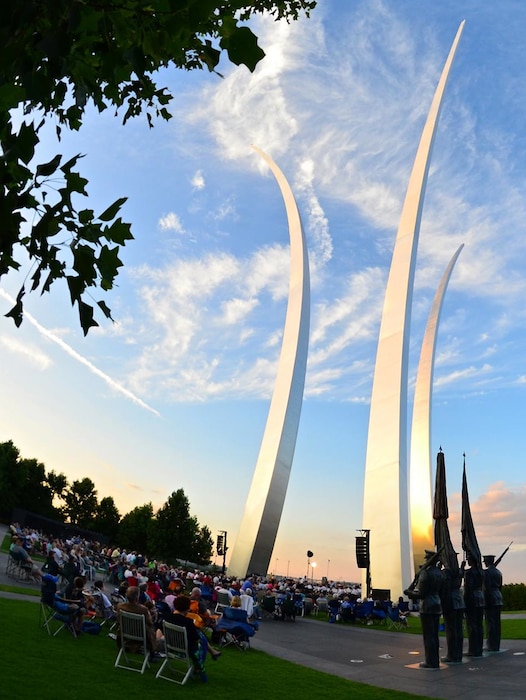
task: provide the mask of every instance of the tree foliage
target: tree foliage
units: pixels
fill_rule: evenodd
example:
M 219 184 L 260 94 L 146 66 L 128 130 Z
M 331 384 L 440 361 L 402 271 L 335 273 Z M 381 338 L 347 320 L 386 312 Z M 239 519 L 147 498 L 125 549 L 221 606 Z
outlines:
M 6 519 L 11 518 L 12 510 L 19 508 L 63 522 L 68 522 L 82 529 L 102 534 L 129 551 L 134 550 L 144 555 L 172 563 L 177 560 L 208 564 L 212 558 L 213 540 L 209 527 L 200 525 L 196 517 L 191 515 L 189 501 L 182 488 L 172 493 L 162 507 L 155 512 L 151 503 L 135 507 L 122 518 L 112 496 L 104 497 L 99 502 L 94 482 L 88 477 L 69 483 L 65 475 L 54 471 L 47 472 L 44 464 L 35 459 L 22 458 L 18 449 L 12 441 L 0 443 L 0 515 Z
M 199 527 L 197 521 L 191 517 L 189 510 L 189 502 L 183 490 L 179 489 L 171 494 L 164 505 L 157 512 L 155 518 L 155 525 L 153 529 L 153 550 L 158 557 L 166 561 L 173 561 L 177 559 L 190 559 L 193 551 L 193 543 L 196 538 Z
M 118 216 L 126 198 L 119 198 L 98 215 L 89 207 L 77 209 L 77 199 L 87 196 L 87 181 L 77 170 L 81 154 L 66 159 L 61 153 L 44 163 L 36 163 L 36 153 L 43 127 L 51 119 L 59 141 L 63 128 L 79 130 L 88 104 L 92 103 L 99 112 L 111 107 L 124 121 L 144 113 L 151 127 L 156 117 L 167 120 L 172 116 L 167 107 L 172 97 L 166 88 L 156 85 L 156 72 L 169 66 L 189 70 L 205 68 L 214 72 L 223 50 L 235 65 L 245 64 L 252 72 L 264 55 L 251 29 L 243 24 L 255 14 L 269 13 L 276 19 L 296 20 L 302 11 L 308 15 L 315 5 L 315 0 L 92 0 L 2 0 L 0 30 L 0 177 L 3 193 L 0 199 L 0 277 L 30 261 L 29 291 L 48 292 L 57 280 L 66 280 L 72 304 L 77 306 L 84 334 L 96 323 L 90 292 L 111 290 L 121 264 L 120 250 L 132 237 L 129 225 Z M 25 281 L 9 314 L 17 325 L 22 324 Z M 111 318 L 111 311 L 102 299 L 95 303 L 106 317 Z
M 89 528 L 104 535 L 112 541 L 116 541 L 119 531 L 119 526 L 121 517 L 118 509 L 114 501 L 113 497 L 103 497 L 97 506 L 93 523 Z
M 20 504 L 19 496 L 20 486 L 21 485 L 20 474 L 18 467 L 20 456 L 19 450 L 14 445 L 12 441 L 8 441 L 0 444 L 0 512 L 5 517 L 10 517 L 11 511 Z
M 152 524 L 154 516 L 152 503 L 148 503 L 134 508 L 121 519 L 119 529 L 118 541 L 126 550 L 133 550 L 143 554 L 150 551 L 150 544 L 149 539 L 151 536 Z
M 96 516 L 98 505 L 97 491 L 92 480 L 86 477 L 81 480 L 76 480 L 70 485 L 65 494 L 63 511 L 68 521 L 72 524 L 84 529 L 90 529 L 93 525 Z

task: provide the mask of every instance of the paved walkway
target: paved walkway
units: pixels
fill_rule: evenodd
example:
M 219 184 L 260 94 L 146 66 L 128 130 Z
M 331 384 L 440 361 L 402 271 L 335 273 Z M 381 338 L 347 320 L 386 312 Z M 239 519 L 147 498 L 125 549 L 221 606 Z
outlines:
M 417 666 L 424 656 L 421 636 L 397 632 L 378 631 L 358 625 L 354 626 L 327 623 L 307 618 L 297 618 L 295 623 L 270 620 L 262 621 L 258 632 L 252 640 L 252 647 L 270 654 L 326 673 L 388 689 L 395 689 L 433 698 L 468 700 L 524 700 L 526 696 L 526 640 L 503 640 L 501 653 L 488 655 L 481 659 L 470 659 L 459 665 L 445 666 L 439 670 L 423 670 Z M 5 577 L 6 555 L 0 552 L 0 583 L 14 583 Z M 30 600 L 37 602 L 39 598 L 0 592 L 0 596 Z M 0 525 L 0 542 L 4 536 L 6 528 Z

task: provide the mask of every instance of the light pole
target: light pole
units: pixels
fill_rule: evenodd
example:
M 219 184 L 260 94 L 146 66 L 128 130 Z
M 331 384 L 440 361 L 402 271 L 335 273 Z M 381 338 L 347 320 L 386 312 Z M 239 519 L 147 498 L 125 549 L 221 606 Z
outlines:
M 328 559 L 327 564 L 327 574 L 326 576 L 328 582 L 329 580 L 329 571 L 330 563 L 330 559 Z
M 290 560 L 288 560 L 287 563 L 287 579 L 289 576 L 289 570 L 290 564 Z
M 276 556 L 275 570 L 275 574 L 277 575 L 277 571 L 278 563 L 279 560 Z
M 311 561 L 311 583 L 313 582 L 314 578 L 314 571 L 317 566 L 317 563 L 313 561 L 312 563 Z
M 309 575 L 309 570 L 310 560 L 314 555 L 312 551 L 311 550 L 307 550 L 307 573 L 306 577 L 308 581 Z

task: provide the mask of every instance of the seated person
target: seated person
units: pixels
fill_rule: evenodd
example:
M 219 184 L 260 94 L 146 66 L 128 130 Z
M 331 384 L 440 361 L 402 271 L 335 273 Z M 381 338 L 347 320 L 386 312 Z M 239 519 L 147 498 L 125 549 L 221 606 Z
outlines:
M 203 629 L 206 627 L 213 627 L 215 624 L 219 616 L 211 614 L 205 602 L 202 598 L 201 589 L 198 587 L 194 587 L 191 592 L 190 599 L 190 607 L 187 615 L 193 618 L 195 624 L 199 629 Z
M 112 603 L 104 591 L 104 583 L 100 580 L 94 581 L 93 590 L 94 595 L 93 598 L 93 603 L 98 616 L 106 620 L 113 618 L 115 614 Z
M 41 599 L 43 603 L 52 608 L 61 616 L 63 620 L 72 625 L 76 633 L 80 632 L 82 621 L 84 614 L 84 610 L 80 608 L 77 602 L 64 598 L 57 590 L 58 577 L 46 573 L 42 578 L 41 595 Z
M 156 579 L 155 575 L 151 574 L 148 578 L 147 587 L 147 592 L 151 600 L 155 603 L 163 599 L 163 594 L 159 583 Z
M 281 612 L 281 620 L 284 621 L 287 619 L 295 621 L 296 613 L 296 607 L 293 598 L 292 594 L 288 593 L 280 606 Z
M 23 546 L 22 539 L 17 536 L 12 539 L 10 547 L 10 553 L 14 559 L 20 561 L 20 565 L 27 575 L 28 579 L 33 578 L 38 582 L 42 582 L 42 574 L 40 570 L 31 558 L 26 550 Z
M 241 603 L 240 596 L 233 596 L 230 607 L 224 608 L 222 616 L 215 627 L 219 630 L 222 629 L 228 631 L 233 631 L 237 628 L 245 633 L 247 637 L 251 637 L 259 627 L 259 621 L 248 622 L 246 611 L 241 608 Z
M 147 647 L 150 653 L 151 658 L 156 658 L 156 636 L 153 621 L 149 611 L 147 607 L 139 603 L 139 588 L 135 586 L 131 586 L 126 588 L 126 602 L 122 602 L 117 605 L 117 628 L 116 633 L 117 639 L 117 643 L 120 647 L 121 642 L 120 635 L 120 620 L 119 613 L 122 611 L 128 612 L 144 616 L 146 621 L 146 629 Z
M 57 577 L 60 573 L 60 568 L 57 563 L 51 551 L 47 553 L 46 557 L 42 571 L 50 574 Z
M 387 610 L 386 606 L 383 602 L 379 600 L 375 600 L 373 608 L 371 614 L 371 619 L 374 621 L 382 621 L 386 619 L 387 615 Z
M 276 612 L 276 598 L 270 590 L 267 590 L 261 600 L 261 609 L 266 617 L 273 617 Z
M 241 604 L 242 609 L 246 610 L 247 614 L 247 618 L 251 618 L 260 619 L 261 615 L 259 610 L 259 606 L 255 602 L 252 593 L 252 589 L 246 588 L 241 590 L 240 598 Z
M 348 622 L 349 621 L 355 623 L 356 617 L 354 607 L 351 601 L 349 596 L 344 596 L 341 606 L 341 617 L 344 622 Z
M 207 678 L 204 664 L 207 652 L 209 653 L 214 661 L 221 657 L 221 652 L 211 647 L 204 633 L 200 632 L 194 623 L 193 619 L 188 616 L 190 608 L 190 598 L 184 595 L 180 595 L 175 599 L 174 606 L 174 612 L 165 617 L 165 622 L 185 628 L 187 636 L 189 654 L 192 659 L 195 669 L 200 673 L 202 681 L 206 682 Z M 157 639 L 161 640 L 164 638 L 160 629 L 157 633 Z

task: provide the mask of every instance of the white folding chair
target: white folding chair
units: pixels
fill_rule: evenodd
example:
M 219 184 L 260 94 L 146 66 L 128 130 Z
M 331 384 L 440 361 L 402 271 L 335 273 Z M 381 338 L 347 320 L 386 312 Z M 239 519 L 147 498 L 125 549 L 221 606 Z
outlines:
M 184 685 L 194 672 L 194 666 L 189 654 L 187 636 L 185 628 L 163 621 L 163 630 L 165 639 L 166 651 L 166 656 L 156 675 L 156 678 L 162 678 L 179 684 Z M 180 667 L 184 666 L 184 670 Z
M 140 672 L 142 674 L 149 665 L 149 652 L 147 644 L 146 618 L 142 615 L 119 610 L 118 612 L 120 631 L 120 649 L 114 667 Z

